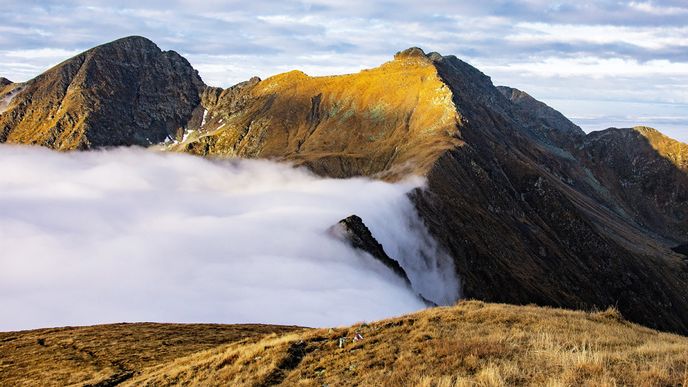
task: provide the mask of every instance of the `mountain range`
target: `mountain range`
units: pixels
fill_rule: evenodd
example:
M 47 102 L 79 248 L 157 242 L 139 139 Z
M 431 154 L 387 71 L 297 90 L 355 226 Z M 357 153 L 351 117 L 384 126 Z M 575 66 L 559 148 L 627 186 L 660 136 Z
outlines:
M 411 48 L 397 53 L 392 60 L 378 67 L 348 75 L 312 77 L 295 70 L 265 79 L 254 78 L 225 89 L 205 85 L 190 63 L 176 52 L 160 50 L 152 41 L 141 37 L 127 37 L 89 50 L 59 64 L 26 83 L 13 83 L 0 77 L 0 143 L 39 145 L 62 151 L 121 146 L 139 146 L 211 157 L 264 158 L 290 162 L 322 176 L 341 178 L 362 176 L 396 182 L 414 174 L 427 178 L 426 187 L 410 192 L 414 205 L 433 236 L 452 257 L 462 287 L 457 297 L 512 304 L 531 304 L 590 310 L 615 306 L 628 320 L 666 331 L 688 335 L 688 146 L 647 127 L 605 130 L 587 134 L 560 113 L 522 91 L 493 84 L 488 76 L 456 57 Z

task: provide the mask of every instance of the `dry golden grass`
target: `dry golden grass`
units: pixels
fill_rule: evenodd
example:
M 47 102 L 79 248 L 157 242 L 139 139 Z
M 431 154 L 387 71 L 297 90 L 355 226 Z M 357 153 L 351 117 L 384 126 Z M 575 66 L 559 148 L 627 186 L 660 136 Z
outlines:
M 261 325 L 172 324 L 140 323 L 101 325 L 88 327 L 44 329 L 18 332 L 0 332 L 0 386 L 38 385 L 43 386 L 84 385 L 108 382 L 112 383 L 129 378 L 147 368 L 193 353 L 235 341 L 254 342 L 264 335 L 276 332 L 283 333 L 302 328 Z
M 515 306 L 467 301 L 454 306 L 430 309 L 409 315 L 368 324 L 362 323 L 349 327 L 326 329 L 246 325 L 117 324 L 90 327 L 49 329 L 21 332 L 0 333 L 0 385 L 87 385 L 96 383 L 130 385 L 268 386 L 277 384 L 300 386 L 390 386 L 413 385 L 431 387 L 528 385 L 541 386 L 688 386 L 688 338 L 656 331 L 627 322 L 614 310 L 593 313 L 527 306 Z M 352 341 L 358 332 L 363 340 Z M 339 347 L 340 337 L 347 340 Z
M 688 170 L 688 144 L 677 141 L 663 134 L 657 130 L 649 127 L 638 126 L 633 128 L 636 131 L 645 137 L 652 148 L 656 150 L 658 154 L 669 160 L 677 167 L 683 170 Z
M 329 176 L 374 175 L 385 177 L 425 173 L 443 152 L 460 144 L 455 135 L 461 119 L 452 101 L 452 93 L 439 77 L 433 64 L 423 56 L 398 58 L 379 67 L 354 74 L 320 77 L 311 77 L 299 71 L 293 71 L 273 76 L 258 83 L 241 98 L 243 109 L 231 114 L 235 96 L 228 94 L 222 96 L 216 106 L 208 106 L 207 127 L 171 149 L 221 156 L 231 156 L 273 158 L 307 165 L 318 171 L 326 171 Z
M 141 374 L 125 383 L 133 385 L 269 385 L 278 384 L 303 386 L 378 385 L 469 386 L 535 385 L 542 386 L 609 386 L 626 385 L 649 386 L 686 385 L 688 377 L 688 338 L 656 331 L 626 322 L 614 310 L 592 313 L 526 306 L 512 306 L 471 301 L 453 307 L 435 308 L 399 318 L 335 329 L 316 329 L 266 337 L 255 343 L 235 343 L 194 354 Z M 364 338 L 356 343 L 351 340 L 359 332 Z M 340 337 L 348 338 L 343 347 L 339 347 Z

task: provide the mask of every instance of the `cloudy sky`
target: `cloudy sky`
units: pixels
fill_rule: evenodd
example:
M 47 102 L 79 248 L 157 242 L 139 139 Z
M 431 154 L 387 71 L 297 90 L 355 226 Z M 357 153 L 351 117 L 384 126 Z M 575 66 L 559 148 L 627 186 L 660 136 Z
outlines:
M 0 74 L 15 81 L 27 80 L 56 63 L 92 46 L 128 35 L 143 35 L 153 40 L 163 49 L 172 49 L 186 56 L 210 85 L 227 86 L 256 75 L 263 77 L 298 68 L 312 75 L 346 73 L 377 65 L 391 58 L 394 52 L 412 46 L 459 56 L 492 77 L 495 84 L 506 84 L 526 91 L 561 111 L 587 130 L 642 124 L 654 126 L 677 138 L 688 141 L 688 3 L 684 0 L 648 1 L 556 1 L 534 0 L 458 1 L 452 0 L 398 1 L 340 0 L 226 1 L 167 0 L 163 1 L 98 1 L 3 0 L 3 21 L 0 27 Z

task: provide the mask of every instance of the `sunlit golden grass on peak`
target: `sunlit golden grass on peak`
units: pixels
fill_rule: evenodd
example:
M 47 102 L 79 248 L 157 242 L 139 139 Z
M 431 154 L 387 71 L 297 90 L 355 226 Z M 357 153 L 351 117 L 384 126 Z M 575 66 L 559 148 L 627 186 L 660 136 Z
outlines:
M 335 176 L 387 174 L 392 179 L 410 174 L 424 174 L 443 152 L 460 144 L 456 134 L 460 120 L 449 88 L 440 78 L 430 59 L 423 57 L 400 57 L 379 67 L 354 74 L 336 76 L 312 77 L 296 70 L 274 76 L 231 93 L 223 92 L 215 103 L 205 100 L 207 124 L 186 141 L 171 148 L 207 155 L 276 158 L 310 166 L 313 170 L 326 170 Z M 234 114 L 235 106 L 242 106 L 239 114 Z

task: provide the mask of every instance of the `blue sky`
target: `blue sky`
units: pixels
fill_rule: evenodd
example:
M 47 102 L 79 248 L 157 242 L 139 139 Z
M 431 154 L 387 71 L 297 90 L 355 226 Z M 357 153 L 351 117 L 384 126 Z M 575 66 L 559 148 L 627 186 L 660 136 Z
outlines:
M 226 87 L 255 75 L 264 77 L 296 68 L 312 75 L 347 73 L 378 65 L 390 59 L 394 52 L 412 46 L 459 56 L 492 77 L 495 84 L 504 84 L 524 90 L 556 108 L 587 130 L 597 130 L 612 126 L 624 127 L 642 124 L 655 127 L 674 137 L 688 142 L 688 4 L 685 0 L 647 1 L 554 1 L 532 0 L 504 1 L 365 1 L 361 0 L 205 1 L 178 0 L 162 1 L 24 1 L 2 0 L 3 22 L 0 26 L 0 74 L 15 81 L 27 80 L 53 65 L 87 48 L 127 35 L 144 35 L 164 49 L 173 49 L 187 57 L 208 84 Z

